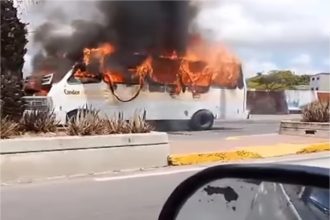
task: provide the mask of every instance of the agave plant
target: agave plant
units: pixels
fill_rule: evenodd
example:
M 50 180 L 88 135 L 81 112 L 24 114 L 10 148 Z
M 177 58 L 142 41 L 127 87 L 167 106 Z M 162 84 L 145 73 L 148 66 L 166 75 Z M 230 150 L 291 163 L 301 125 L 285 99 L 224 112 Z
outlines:
M 60 122 L 56 120 L 56 117 L 53 110 L 32 110 L 24 113 L 19 123 L 23 131 L 28 132 L 34 132 L 38 133 L 43 132 L 43 133 L 50 132 L 56 132 L 58 127 L 60 124 Z
M 145 112 L 142 116 L 136 112 L 130 121 L 125 121 L 123 113 L 119 113 L 111 117 L 100 118 L 99 111 L 91 107 L 86 106 L 86 107 L 79 109 L 75 116 L 69 121 L 67 129 L 67 133 L 70 135 L 102 135 L 115 134 L 138 133 L 142 133 L 151 132 L 152 128 L 145 120 Z
M 2 139 L 6 139 L 12 137 L 10 136 L 15 136 L 19 134 L 20 132 L 20 128 L 19 124 L 14 121 L 9 119 L 9 117 L 3 117 L 2 119 L 1 117 L 0 132 L 0 138 Z
M 329 102 L 321 102 L 317 101 L 310 104 L 303 108 L 302 113 L 303 121 L 308 122 L 329 122 L 330 120 L 330 109 Z
M 104 134 L 117 134 L 130 133 L 130 128 L 125 119 L 124 121 L 123 113 L 118 113 L 118 115 L 116 115 L 110 118 L 107 117 L 107 118 L 103 120 L 104 128 Z
M 144 111 L 142 116 L 136 111 L 131 119 L 128 123 L 130 130 L 131 133 L 147 133 L 151 131 L 153 129 L 151 125 L 145 120 L 146 112 Z
M 103 121 L 99 116 L 99 111 L 90 107 L 85 107 L 87 108 L 82 108 L 78 110 L 76 115 L 68 122 L 67 133 L 69 135 L 96 135 L 103 134 L 104 130 L 104 125 Z

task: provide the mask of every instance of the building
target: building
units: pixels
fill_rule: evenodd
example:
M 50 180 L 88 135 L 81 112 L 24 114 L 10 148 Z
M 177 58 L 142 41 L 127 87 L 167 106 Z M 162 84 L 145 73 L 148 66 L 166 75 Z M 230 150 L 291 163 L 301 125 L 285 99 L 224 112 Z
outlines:
M 317 73 L 319 74 L 312 75 L 310 78 L 310 89 L 315 91 L 319 91 L 330 92 L 330 73 Z

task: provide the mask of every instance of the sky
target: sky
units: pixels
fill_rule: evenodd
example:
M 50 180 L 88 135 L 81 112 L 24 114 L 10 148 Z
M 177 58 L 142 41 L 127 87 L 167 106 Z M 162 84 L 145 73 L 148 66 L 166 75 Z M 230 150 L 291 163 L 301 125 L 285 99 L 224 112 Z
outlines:
M 313 74 L 319 72 L 330 72 L 330 1 L 326 0 L 221 0 L 209 2 L 200 12 L 197 19 L 198 23 L 201 27 L 209 32 L 212 38 L 224 43 L 230 47 L 230 49 L 238 55 L 242 61 L 244 71 L 247 76 L 252 76 L 258 72 L 266 72 L 276 69 L 287 69 L 295 71 L 298 74 Z
M 212 0 L 201 0 L 203 3 L 195 21 L 198 26 L 207 37 L 225 44 L 241 59 L 246 77 L 250 77 L 254 75 L 258 72 L 267 72 L 273 70 L 290 70 L 294 71 L 298 74 L 314 74 L 320 72 L 330 72 L 330 14 L 328 11 L 330 8 L 330 1 L 326 0 Z M 29 44 L 24 69 L 25 75 L 29 73 L 31 69 L 30 63 L 33 46 Z M 23 16 L 29 22 L 38 20 L 38 22 L 44 20 L 33 12 L 34 16 Z

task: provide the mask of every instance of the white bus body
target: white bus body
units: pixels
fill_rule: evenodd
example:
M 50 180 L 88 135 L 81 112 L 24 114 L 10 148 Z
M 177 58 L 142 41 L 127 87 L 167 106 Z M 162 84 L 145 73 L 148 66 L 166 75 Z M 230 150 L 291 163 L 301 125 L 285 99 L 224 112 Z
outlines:
M 150 92 L 148 84 L 144 85 L 139 94 L 135 99 L 129 102 L 121 102 L 116 99 L 109 88 L 109 85 L 103 81 L 95 83 L 74 83 L 70 82 L 72 75 L 72 69 L 57 83 L 53 83 L 47 97 L 53 110 L 58 120 L 64 125 L 67 121 L 67 115 L 85 106 L 91 106 L 95 109 L 100 110 L 101 114 L 106 115 L 110 117 L 119 112 L 123 113 L 124 119 L 127 119 L 133 116 L 134 112 L 139 111 L 146 111 L 146 120 L 190 120 L 194 114 L 200 110 L 207 110 L 212 113 L 215 119 L 242 119 L 247 117 L 246 106 L 246 86 L 244 82 L 244 89 L 230 89 L 210 88 L 208 92 L 199 95 L 194 97 L 190 91 L 182 92 L 178 95 L 171 96 L 166 90 L 166 86 L 161 86 L 163 91 Z M 121 99 L 128 99 L 135 95 L 140 85 L 132 85 L 118 84 L 115 91 Z M 34 98 L 32 97 L 26 97 L 27 100 Z

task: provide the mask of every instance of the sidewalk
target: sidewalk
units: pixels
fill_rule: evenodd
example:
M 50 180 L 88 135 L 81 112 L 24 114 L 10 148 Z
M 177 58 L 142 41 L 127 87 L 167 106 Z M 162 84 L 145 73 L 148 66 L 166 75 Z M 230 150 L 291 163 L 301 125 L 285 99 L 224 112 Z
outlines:
M 316 152 L 314 151 L 330 150 L 329 140 L 325 138 L 304 137 L 273 134 L 268 134 L 264 135 L 236 136 L 219 139 L 215 139 L 207 141 L 190 140 L 180 140 L 170 143 L 171 154 L 169 158 L 170 165 L 183 165 L 194 164 L 218 161 L 224 161 L 251 158 L 263 158 L 287 155 L 311 151 Z

